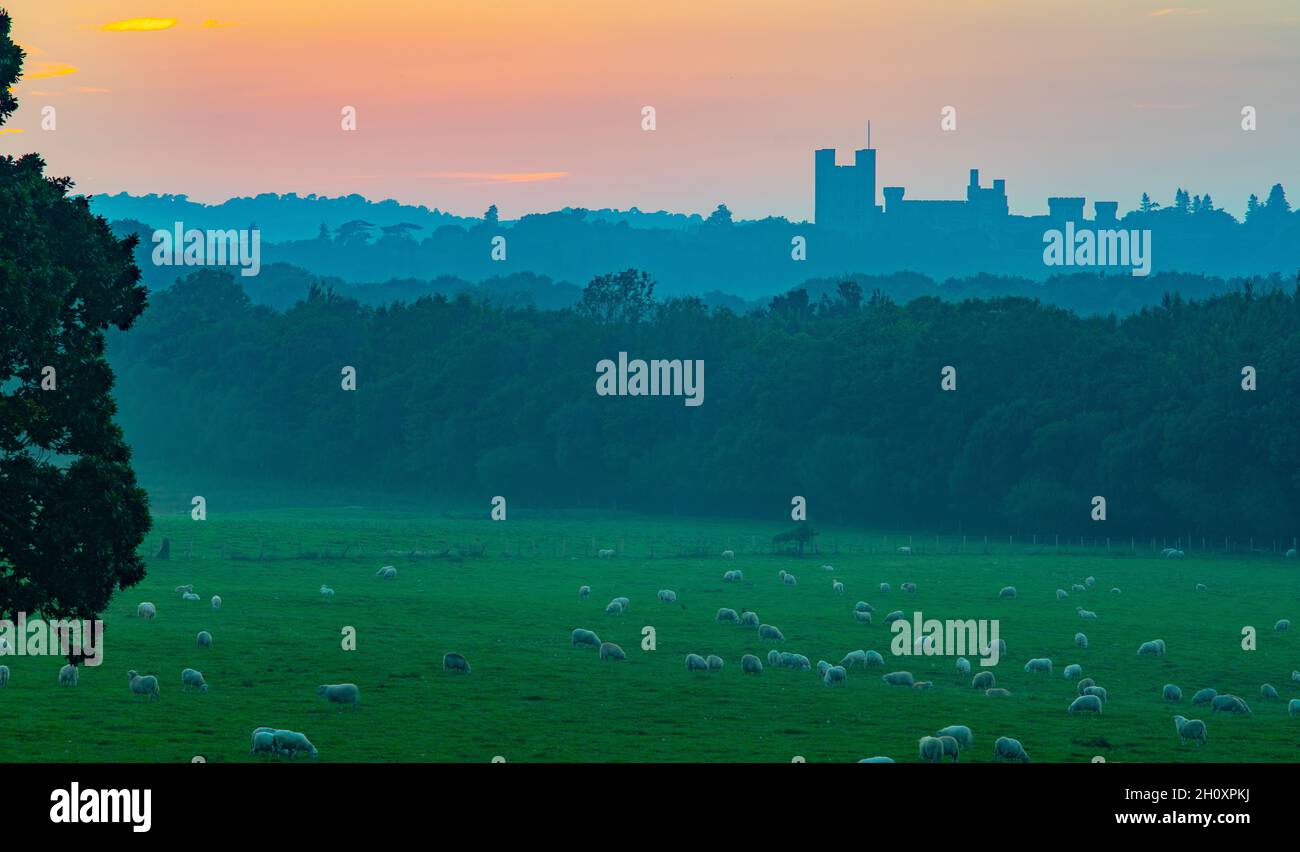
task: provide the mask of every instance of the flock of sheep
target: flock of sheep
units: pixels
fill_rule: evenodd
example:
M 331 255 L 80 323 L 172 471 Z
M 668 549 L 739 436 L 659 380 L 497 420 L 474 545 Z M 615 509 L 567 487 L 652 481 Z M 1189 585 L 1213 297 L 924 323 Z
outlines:
M 848 652 L 836 665 L 822 659 L 814 666 L 805 655 L 773 649 L 766 654 L 768 667 L 814 672 L 825 686 L 846 685 L 850 668 L 885 668 L 885 659 L 879 651 L 861 649 Z M 960 751 L 973 747 L 973 734 L 968 726 L 953 725 L 919 739 L 919 760 L 931 762 L 956 761 Z M 1109 696 L 1106 689 L 1084 675 L 1081 664 L 1069 664 L 1063 671 L 1064 679 L 1076 681 L 1076 696 L 1066 708 L 1066 713 L 1101 715 Z M 777 627 L 762 622 L 755 612 L 722 607 L 713 620 L 756 629 L 757 639 L 784 643 L 785 637 Z M 1192 696 L 1191 706 L 1209 705 L 1212 714 L 1223 713 L 1251 716 L 1251 710 L 1242 698 L 1203 687 Z M 625 652 L 615 643 L 603 642 L 591 629 L 577 628 L 570 635 L 571 646 L 597 648 L 601 660 L 627 660 Z M 1172 718 L 1181 744 L 1206 744 L 1207 728 L 1205 721 L 1176 715 Z M 1001 735 L 994 741 L 994 761 L 1031 762 L 1020 740 Z M 685 658 L 686 672 L 705 674 L 723 670 L 725 661 L 715 654 L 688 653 Z M 982 671 L 973 676 L 970 686 L 990 697 L 1010 697 L 1010 690 L 998 687 L 993 671 Z M 917 681 L 910 671 L 893 671 L 880 676 L 887 685 L 929 690 L 932 681 Z M 1167 649 L 1163 638 L 1140 643 L 1136 655 L 1164 657 Z M 1033 658 L 1024 665 L 1024 672 L 1052 675 L 1055 669 L 1051 658 Z M 742 674 L 762 674 L 765 665 L 755 654 L 744 654 L 740 660 Z M 1056 600 L 1067 600 L 1071 593 L 1087 592 L 1097 584 L 1094 576 L 1071 586 L 1071 592 L 1056 589 Z M 854 619 L 870 625 L 875 608 L 861 600 L 853 608 Z M 606 614 L 619 615 L 629 611 L 630 599 L 616 596 L 605 608 Z M 1165 684 L 1160 694 L 1164 702 L 1181 703 L 1183 690 L 1174 684 Z M 972 666 L 964 656 L 955 660 L 958 675 L 971 676 Z M 657 598 L 662 603 L 677 602 L 677 593 L 669 588 L 658 591 Z M 735 569 L 724 572 L 723 583 L 742 582 L 743 571 Z M 1272 684 L 1264 683 L 1259 691 L 1264 699 L 1276 700 L 1279 696 Z M 1017 599 L 1018 593 L 1014 586 L 1004 586 L 998 593 L 999 600 Z M 782 569 L 776 577 L 783 585 L 797 585 L 797 578 Z M 1286 706 L 1290 717 L 1300 716 L 1300 699 L 1291 699 Z M 1082 620 L 1096 620 L 1097 613 L 1079 606 L 1074 611 Z M 902 610 L 891 611 L 884 619 L 885 625 L 908 617 Z M 1088 637 L 1082 632 L 1075 633 L 1075 647 L 1088 649 Z M 1282 619 L 1276 622 L 1274 631 L 1280 634 L 1290 630 L 1290 620 Z M 1183 551 L 1168 547 L 1161 555 L 1165 558 L 1183 558 Z M 892 757 L 877 756 L 858 761 L 864 763 L 892 763 Z M 916 638 L 915 653 L 924 653 L 929 636 Z M 584 584 L 579 588 L 579 599 L 585 601 L 591 596 L 591 586 Z M 844 594 L 844 583 L 833 578 L 831 587 L 834 594 Z M 905 592 L 916 594 L 917 584 L 906 581 L 899 586 Z M 600 550 L 600 558 L 612 558 L 614 550 Z M 892 590 L 888 583 L 879 584 L 882 596 Z M 723 551 L 723 559 L 734 560 L 734 551 Z M 1006 653 L 1005 641 L 998 640 L 1000 656 Z M 1300 671 L 1292 671 L 1291 680 L 1300 683 Z M 910 548 L 899 547 L 898 553 L 910 556 Z M 1196 592 L 1206 591 L 1207 587 L 1198 582 Z M 823 571 L 834 572 L 833 566 L 823 565 Z M 1109 592 L 1121 594 L 1116 586 Z

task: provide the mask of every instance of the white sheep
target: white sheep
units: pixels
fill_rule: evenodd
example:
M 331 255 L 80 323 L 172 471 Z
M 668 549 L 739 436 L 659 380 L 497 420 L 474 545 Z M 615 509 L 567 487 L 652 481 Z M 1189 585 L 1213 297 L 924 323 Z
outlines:
M 1076 694 L 1080 696 L 1087 694 L 1088 689 L 1096 685 L 1095 680 L 1090 676 L 1079 681 L 1076 686 Z
M 1086 712 L 1090 711 L 1100 715 L 1102 712 L 1102 702 L 1099 696 L 1090 694 L 1077 697 L 1070 705 L 1067 712 L 1072 714 L 1077 711 L 1082 712 Z
M 784 569 L 780 569 L 778 573 L 778 578 L 783 581 L 788 573 Z
M 377 576 L 383 579 L 394 579 L 396 576 L 396 568 L 393 566 L 382 566 L 376 573 Z
M 143 602 L 138 605 L 137 612 L 137 617 L 148 620 L 153 619 L 156 615 L 156 606 L 151 602 Z
M 782 633 L 777 627 L 767 624 L 760 624 L 758 628 L 758 639 L 771 639 L 779 641 L 783 643 L 786 640 Z
M 707 661 L 702 657 L 697 654 L 691 653 L 686 656 L 685 661 L 686 670 L 689 672 L 709 672 L 709 667 Z
M 866 651 L 859 649 L 848 653 L 838 664 L 849 669 L 855 665 L 860 665 L 865 669 L 867 665 Z
M 182 594 L 182 600 L 189 602 L 196 602 L 201 599 L 199 595 L 195 593 L 188 592 Z
M 1300 682 L 1300 671 L 1293 670 L 1291 674 L 1291 680 L 1294 682 Z
M 783 653 L 781 656 L 783 666 L 800 671 L 812 671 L 812 666 L 809 659 L 804 655 L 792 653 Z
M 938 738 L 942 745 L 942 754 L 944 758 L 951 756 L 953 764 L 957 762 L 960 750 L 960 744 L 953 736 L 942 736 Z M 916 686 L 920 687 L 920 683 Z
M 335 591 L 331 588 L 326 585 L 322 584 L 320 588 L 319 592 L 322 597 L 331 597 L 335 595 Z
M 827 564 L 821 566 L 824 571 L 829 572 L 834 572 L 834 566 Z
M 1217 695 L 1217 690 L 1210 688 L 1205 688 L 1196 692 L 1193 697 L 1191 703 L 1195 705 L 1211 703 Z
M 721 555 L 723 559 L 729 560 L 734 559 L 735 554 L 733 550 L 724 550 Z
M 782 579 L 783 583 L 788 586 L 792 586 L 797 585 L 797 581 L 796 577 L 792 574 L 786 573 Z
M 913 582 L 905 582 L 900 585 L 901 590 L 906 593 L 917 593 L 917 585 Z
M 1076 593 L 1085 592 L 1087 588 L 1080 584 L 1076 583 L 1072 584 L 1071 591 Z
M 1288 710 L 1289 716 L 1293 718 L 1300 714 L 1300 699 L 1291 699 L 1288 703 Z
M 982 671 L 973 676 L 971 685 L 973 689 L 980 690 L 985 690 L 996 685 L 996 681 L 993 673 L 988 671 Z
M 1287 619 L 1281 619 L 1275 623 L 1275 632 L 1285 632 L 1289 630 L 1290 626 L 1290 621 Z
M 901 546 L 896 549 L 897 553 L 905 555 L 911 555 L 913 549 L 909 546 Z
M 444 653 L 443 662 L 443 672 L 459 672 L 467 675 L 471 673 L 471 667 L 467 660 L 463 655 L 454 652 Z
M 882 764 L 886 763 L 891 764 L 895 762 L 893 759 L 885 756 L 877 756 L 859 760 L 858 763 L 863 764 Z
M 359 696 L 359 688 L 354 684 L 348 683 L 329 685 L 322 685 L 317 688 L 317 694 L 325 697 L 328 702 L 340 705 L 339 709 L 341 714 L 345 705 L 351 705 L 354 711 L 358 710 Z
M 253 732 L 252 739 L 252 748 L 249 755 L 260 753 L 276 753 L 273 730 L 267 730 L 259 729 Z
M 914 677 L 911 672 L 903 671 L 889 673 L 882 676 L 882 681 L 890 685 L 906 686 L 910 687 L 914 685 L 915 681 Z
M 884 660 L 881 654 L 874 650 L 868 650 L 866 653 L 866 662 L 867 666 L 875 666 L 884 667 Z
M 1222 712 L 1237 713 L 1248 715 L 1252 715 L 1251 710 L 1243 699 L 1230 694 L 1223 694 L 1215 697 L 1211 703 L 1212 709 L 1212 713 Z
M 149 700 L 155 700 L 161 697 L 158 680 L 155 676 L 151 675 L 140 676 L 136 671 L 132 670 L 128 672 L 128 684 L 130 689 L 134 694 L 147 696 Z
M 774 649 L 769 651 L 767 657 L 769 666 L 774 667 L 779 667 L 781 660 L 781 653 Z
M 664 603 L 671 603 L 676 602 L 677 596 L 675 591 L 668 589 L 658 590 L 657 599 Z
M 1162 690 L 1162 696 L 1165 700 L 1179 702 L 1182 700 L 1182 693 L 1181 688 L 1173 684 L 1165 684 Z
M 1261 698 L 1268 700 L 1276 700 L 1279 696 L 1277 691 L 1271 684 L 1265 683 L 1260 687 Z
M 1184 551 L 1177 549 L 1168 549 L 1169 551 L 1166 555 L 1165 553 L 1166 558 L 1180 559 L 1184 557 Z
M 598 636 L 592 631 L 580 628 L 572 631 L 571 638 L 571 645 L 575 647 L 582 645 L 598 648 L 602 643 Z
M 843 666 L 835 665 L 828 668 L 823 675 L 823 684 L 829 686 L 834 683 L 838 683 L 847 686 L 847 674 L 846 670 Z
M 902 610 L 896 610 L 887 614 L 884 620 L 885 625 L 889 625 L 896 621 L 906 619 Z
M 999 592 L 999 599 L 1015 599 L 1017 596 L 1017 590 L 1012 586 L 1004 586 Z
M 1205 745 L 1207 732 L 1205 723 L 1200 720 L 1189 720 L 1179 714 L 1173 718 L 1181 744 L 1186 745 L 1189 740 Z
M 1122 594 L 1121 589 L 1117 587 L 1113 587 L 1110 591 L 1111 593 L 1116 594 Z
M 1083 670 L 1081 664 L 1069 664 L 1064 670 L 1063 675 L 1064 679 L 1071 680 L 1076 680 L 1082 677 Z
M 1069 598 L 1069 593 L 1062 589 L 1057 588 L 1056 593 L 1056 600 L 1063 600 Z
M 709 671 L 721 671 L 724 666 L 724 660 L 718 655 L 711 654 L 706 657 L 706 663 Z
M 834 593 L 843 594 L 845 590 L 844 584 L 838 580 L 832 580 L 832 590 Z
M 607 660 L 614 661 L 626 661 L 627 657 L 622 648 L 617 644 L 610 642 L 603 642 L 599 649 L 599 658 L 603 661 Z
M 1029 763 L 1030 759 L 1019 740 L 1007 737 L 999 737 L 995 742 L 995 753 L 994 758 L 997 763 L 1007 760 Z
M 973 735 L 969 726 L 959 725 L 953 725 L 943 728 L 936 732 L 936 736 L 943 737 L 951 737 L 963 748 L 973 748 Z
M 1100 699 L 1103 704 L 1107 703 L 1108 697 L 1107 690 L 1101 686 L 1093 685 L 1084 689 L 1083 694 L 1086 695 L 1091 695 Z
M 611 558 L 615 555 L 615 551 L 612 549 L 600 549 L 598 552 L 598 557 L 603 559 L 607 558 Z
M 201 672 L 190 668 L 184 668 L 181 674 L 182 690 L 195 689 L 204 693 L 208 692 L 208 687 Z
M 65 664 L 60 670 L 58 676 L 58 683 L 62 686 L 76 687 L 78 680 L 78 673 L 77 666 L 69 664 Z
M 739 616 L 734 609 L 724 607 L 719 609 L 715 617 L 715 621 L 738 623 L 740 620 Z
M 871 625 L 873 620 L 873 616 L 871 612 L 855 610 L 853 616 L 856 622 Z
M 1095 583 L 1095 577 L 1091 576 L 1086 577 L 1084 582 L 1086 587 L 1091 588 Z
M 758 627 L 761 623 L 757 613 L 750 611 L 746 611 L 741 614 L 741 624 L 745 626 Z
M 936 636 L 930 635 L 923 635 L 914 640 L 913 655 L 932 655 L 937 653 L 938 645 L 938 640 Z
M 816 666 L 817 675 L 820 677 L 831 667 L 831 663 L 821 659 Z
M 181 594 L 186 593 L 194 593 L 194 588 L 193 584 L 186 584 L 176 587 L 174 591 Z
M 1142 656 L 1163 656 L 1163 647 L 1157 641 L 1148 641 L 1142 643 L 1137 651 L 1137 655 Z
M 623 606 L 617 601 L 611 601 L 605 609 L 605 613 L 608 614 L 619 615 L 623 613 Z
M 211 605 L 214 610 L 220 610 L 222 603 L 222 598 L 218 595 L 214 595 L 211 599 Z
M 10 670 L 8 666 L 4 665 L 0 665 L 0 689 L 6 686 L 10 677 Z
M 1080 618 L 1087 620 L 1094 620 L 1098 618 L 1097 614 L 1093 611 L 1090 611 L 1078 606 L 1076 612 Z
M 590 596 L 591 592 L 591 586 L 583 584 L 585 585 L 580 586 L 579 593 L 579 600 L 586 600 Z
M 971 672 L 971 664 L 969 660 L 964 657 L 959 657 L 956 663 L 956 669 L 959 675 L 964 676 L 969 676 Z
M 1010 691 L 1004 688 L 995 688 L 997 687 L 985 690 L 985 697 L 1008 697 L 1012 694 Z
M 196 641 L 198 647 L 211 647 L 212 643 L 212 635 L 207 631 L 201 631 L 197 634 Z
M 624 612 L 630 611 L 630 602 L 629 598 L 622 596 L 613 599 L 613 602 L 618 603 Z
M 1050 675 L 1053 669 L 1053 665 L 1051 660 L 1047 658 L 1036 658 L 1029 660 L 1025 665 L 1024 672 L 1046 672 Z
M 318 751 L 302 733 L 285 730 L 277 730 L 273 733 L 274 741 L 274 747 L 277 752 L 282 752 L 293 758 L 300 751 L 307 751 L 314 760 L 318 758 Z
M 1195 586 L 1195 590 L 1199 592 L 1203 592 L 1208 590 L 1208 587 L 1203 583 L 1197 583 Z
M 867 612 L 874 613 L 874 608 L 868 603 L 864 601 L 858 601 L 854 607 L 855 611 Z
M 919 746 L 918 755 L 920 760 L 930 762 L 941 762 L 944 756 L 944 745 L 938 737 L 924 736 L 919 739 Z
M 750 654 L 745 654 L 741 660 L 741 669 L 743 673 L 761 674 L 763 670 L 762 664 L 757 656 Z
M 722 578 L 724 582 L 739 582 L 743 581 L 743 572 L 739 570 L 730 570 L 725 572 Z
M 880 585 L 880 590 L 881 594 L 887 594 L 892 590 L 889 583 L 882 582 Z
M 1082 632 L 1075 633 L 1075 643 L 1076 647 L 1087 650 L 1088 646 L 1088 637 Z

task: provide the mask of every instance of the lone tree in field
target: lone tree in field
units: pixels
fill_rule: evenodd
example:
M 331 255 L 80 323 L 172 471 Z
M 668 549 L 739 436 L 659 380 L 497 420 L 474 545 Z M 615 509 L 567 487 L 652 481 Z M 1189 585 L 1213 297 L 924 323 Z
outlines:
M 804 554 L 804 548 L 819 534 L 805 521 L 799 521 L 794 529 L 778 534 L 772 538 L 772 545 L 774 550 L 792 542 L 796 544 L 800 555 Z
M 68 178 L 46 178 L 40 156 L 0 157 L 0 619 L 21 611 L 51 619 L 92 618 L 107 606 L 113 591 L 137 584 L 146 572 L 136 550 L 150 526 L 146 494 L 136 483 L 121 431 L 114 423 L 113 376 L 104 358 L 104 333 L 110 325 L 127 330 L 144 309 L 147 296 L 132 256 L 136 238 L 117 241 L 103 218 L 91 214 L 86 200 L 67 196 L 72 184 Z M 18 106 L 10 89 L 19 78 L 25 53 L 10 38 L 11 17 L 0 9 L 0 126 Z

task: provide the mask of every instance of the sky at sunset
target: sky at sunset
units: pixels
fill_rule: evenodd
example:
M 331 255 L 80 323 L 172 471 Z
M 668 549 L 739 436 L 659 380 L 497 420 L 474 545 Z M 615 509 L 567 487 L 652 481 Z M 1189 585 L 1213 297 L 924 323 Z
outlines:
M 14 18 L 14 36 L 29 52 L 18 112 L 0 132 L 0 155 L 40 151 L 54 174 L 72 175 L 81 193 L 179 193 L 204 202 L 266 192 L 357 194 L 476 215 L 495 202 L 505 218 L 570 206 L 706 212 L 723 201 L 740 217 L 811 217 L 814 148 L 838 147 L 843 161 L 864 144 L 867 119 L 878 154 L 878 185 L 905 185 L 909 198 L 963 198 L 968 168 L 979 167 L 986 183 L 1005 177 L 1013 213 L 1043 213 L 1049 194 L 1115 199 L 1130 210 L 1144 189 L 1168 205 L 1177 186 L 1205 194 L 1240 218 L 1248 196 L 1281 181 L 1300 202 L 1300 3 L 1293 0 L 990 0 L 962 2 L 632 0 L 366 0 L 0 0 Z M 939 113 L 946 104 L 957 109 L 957 130 L 942 132 Z M 1241 130 L 1241 109 L 1256 107 L 1258 130 Z M 356 107 L 357 130 L 342 131 L 340 110 Z M 656 109 L 657 130 L 642 131 L 642 107 Z M 56 130 L 41 129 L 42 107 L 56 108 Z

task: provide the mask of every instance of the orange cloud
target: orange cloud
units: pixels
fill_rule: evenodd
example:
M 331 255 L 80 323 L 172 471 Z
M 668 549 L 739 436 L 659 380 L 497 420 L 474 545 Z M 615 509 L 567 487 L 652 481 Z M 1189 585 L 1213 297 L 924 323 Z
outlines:
M 9 134 L 22 133 L 25 131 L 20 128 L 0 128 L 0 134 Z
M 420 176 L 441 180 L 456 180 L 489 183 L 525 183 L 547 181 L 568 177 L 570 173 L 566 171 L 505 173 L 493 172 L 464 172 L 446 171 L 425 173 Z
M 27 81 L 71 75 L 79 70 L 76 67 L 66 63 L 50 62 L 34 63 L 32 68 L 24 72 L 22 79 Z
M 204 20 L 203 27 L 207 29 L 211 29 L 232 27 L 240 25 L 236 22 L 231 22 L 221 21 L 214 19 Z
M 100 30 L 121 32 L 130 31 L 155 31 L 173 28 L 177 23 L 177 18 L 154 18 L 146 17 L 127 19 L 111 22 L 102 26 Z

